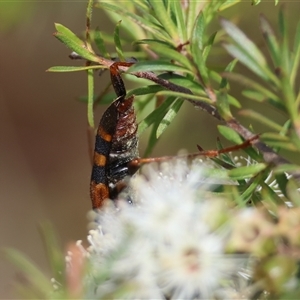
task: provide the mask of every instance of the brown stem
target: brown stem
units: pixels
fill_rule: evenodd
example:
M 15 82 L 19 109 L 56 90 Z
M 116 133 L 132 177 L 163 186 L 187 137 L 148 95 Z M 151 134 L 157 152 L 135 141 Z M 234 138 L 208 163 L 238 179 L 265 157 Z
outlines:
M 205 111 L 215 118 L 224 123 L 230 128 L 231 128 L 241 135 L 245 140 L 249 140 L 254 139 L 256 135 L 246 128 L 241 124 L 234 118 L 230 119 L 229 121 L 225 121 L 218 112 L 215 107 L 205 102 L 186 98 L 185 100 L 191 103 L 193 106 Z M 193 95 L 192 91 L 182 86 L 177 85 L 165 79 L 159 77 L 152 72 L 136 72 L 131 74 L 141 79 L 142 78 L 147 79 L 160 85 L 171 91 L 178 92 L 186 94 Z M 289 161 L 280 156 L 276 153 L 269 147 L 261 141 L 258 140 L 253 142 L 253 144 L 262 154 L 265 162 L 276 166 L 289 163 Z M 124 72 L 128 71 L 129 67 L 125 65 L 124 66 L 120 65 L 119 69 Z M 104 65 L 109 66 L 115 62 L 105 59 Z M 293 174 L 294 178 L 300 179 L 300 174 L 297 173 Z M 103 61 L 101 57 L 99 57 L 100 64 L 103 64 Z
M 184 87 L 175 84 L 165 79 L 157 77 L 154 73 L 150 72 L 137 72 L 132 74 L 136 76 L 136 77 L 143 78 L 150 80 L 164 87 L 169 90 L 183 93 L 193 95 L 193 93 L 188 89 Z M 194 105 L 194 106 L 203 110 L 207 112 L 211 115 L 218 119 L 218 120 L 223 121 L 223 119 L 218 112 L 215 107 L 203 101 L 196 100 L 190 99 L 184 99 L 187 101 Z
M 234 118 L 226 122 L 220 115 L 215 107 L 206 103 L 207 102 L 193 100 L 188 98 L 184 99 L 196 107 L 201 109 L 205 111 L 215 118 L 223 122 L 230 128 L 234 129 L 238 133 L 246 140 L 253 139 L 256 135 L 246 128 L 241 124 Z M 152 81 L 164 87 L 169 90 L 188 94 L 193 95 L 193 93 L 188 89 L 170 82 L 170 81 L 157 77 L 154 73 L 150 72 L 137 72 L 132 74 L 140 78 L 144 78 Z M 276 166 L 289 163 L 290 162 L 276 153 L 269 147 L 261 141 L 258 140 L 252 143 L 262 154 L 265 162 Z M 300 179 L 300 174 L 294 172 L 294 178 Z

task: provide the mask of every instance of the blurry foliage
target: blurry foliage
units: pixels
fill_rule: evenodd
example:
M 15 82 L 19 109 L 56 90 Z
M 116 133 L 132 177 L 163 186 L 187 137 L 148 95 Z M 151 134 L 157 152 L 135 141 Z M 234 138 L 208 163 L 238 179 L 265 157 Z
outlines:
M 30 3 L 26 1 L 0 1 L 0 32 L 6 32 L 13 28 L 17 25 L 24 21 L 24 18 L 30 18 L 34 8 L 34 2 Z
M 289 157 L 281 157 L 282 149 L 300 156 L 300 95 L 299 91 L 300 27 L 299 22 L 294 37 L 289 37 L 287 31 L 288 23 L 283 10 L 280 10 L 277 28 L 272 28 L 267 19 L 261 14 L 260 21 L 261 33 L 264 37 L 269 52 L 267 56 L 234 24 L 228 20 L 221 18 L 219 31 L 208 35 L 210 25 L 220 12 L 240 1 L 213 0 L 208 2 L 192 1 L 133 0 L 121 6 L 114 1 L 95 1 L 95 7 L 103 9 L 116 24 L 113 37 L 101 31 L 90 29 L 93 1 L 89 1 L 87 12 L 87 27 L 85 41 L 79 38 L 67 28 L 60 24 L 56 24 L 56 37 L 74 52 L 73 57 L 87 60 L 86 66 L 63 66 L 53 67 L 48 70 L 54 72 L 88 71 L 89 94 L 87 100 L 89 125 L 94 128 L 93 108 L 99 101 L 99 97 L 93 94 L 93 75 L 97 70 L 108 69 L 114 58 L 123 61 L 132 56 L 139 59 L 131 68 L 122 68 L 128 81 L 132 79 L 141 86 L 127 92 L 137 96 L 136 108 L 142 111 L 146 103 L 152 99 L 158 103 L 162 98 L 164 102 L 160 105 L 139 124 L 139 134 L 152 125 L 147 154 L 149 154 L 159 138 L 176 116 L 185 100 L 220 120 L 219 132 L 227 139 L 234 143 L 239 144 L 257 134 L 238 122 L 232 109 L 267 126 L 269 130 L 260 135 L 260 141 L 253 142 L 253 146 L 244 150 L 250 156 L 245 160 L 246 165 L 241 166 L 227 153 L 214 161 L 226 169 L 227 179 L 237 180 L 238 185 L 228 186 L 219 189 L 222 195 L 243 210 L 235 215 L 232 233 L 227 245 L 227 251 L 231 253 L 247 253 L 256 258 L 253 268 L 253 283 L 259 285 L 261 291 L 254 298 L 283 298 L 298 295 L 300 247 L 299 236 L 300 212 L 299 182 L 300 174 L 300 163 L 289 163 Z M 232 83 L 241 84 L 244 88 L 243 93 L 249 100 L 265 104 L 285 117 L 284 125 L 254 110 L 243 110 L 241 103 L 229 90 Z M 206 62 L 213 49 L 221 46 L 234 58 L 228 65 L 218 66 L 218 71 Z M 233 70 L 238 63 L 242 64 L 256 76 L 252 79 Z M 13 251 L 9 255 L 22 267 L 30 271 L 29 277 L 38 276 L 37 270 L 25 266 Z M 44 285 L 44 278 L 40 275 L 41 291 L 46 299 L 50 288 Z M 242 212 L 249 206 L 256 206 L 249 216 L 244 218 Z M 113 93 L 106 93 L 105 103 L 111 102 L 115 97 Z M 109 54 L 106 46 L 114 44 L 116 50 Z M 137 79 L 134 76 L 151 80 L 153 82 Z M 252 1 L 253 6 L 262 1 Z M 51 258 L 56 251 L 51 251 Z M 62 284 L 65 279 L 59 278 Z M 63 290 L 62 294 L 69 292 Z

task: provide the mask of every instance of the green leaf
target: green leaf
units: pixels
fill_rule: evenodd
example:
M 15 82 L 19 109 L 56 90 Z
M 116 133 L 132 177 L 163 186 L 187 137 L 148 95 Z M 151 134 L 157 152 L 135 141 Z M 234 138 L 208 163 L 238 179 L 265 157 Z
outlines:
M 114 33 L 114 41 L 116 49 L 117 55 L 118 53 L 118 59 L 119 57 L 120 61 L 125 61 L 125 57 L 124 56 L 120 39 L 119 30 L 121 23 L 121 21 L 119 21 L 116 26 Z
M 290 178 L 287 184 L 287 193 L 288 197 L 293 204 L 297 207 L 300 207 L 300 187 L 298 182 L 297 182 L 292 178 Z
M 227 33 L 233 40 L 236 44 L 225 44 L 224 47 L 233 57 L 237 58 L 245 65 L 256 74 L 262 78 L 267 81 L 272 81 L 275 85 L 280 86 L 279 80 L 277 78 L 269 69 L 267 65 L 266 61 L 262 53 L 250 39 L 237 27 L 232 23 L 225 19 L 221 19 L 221 23 L 223 27 Z
M 224 48 L 235 58 L 236 58 L 242 63 L 246 66 L 257 75 L 267 81 L 269 79 L 267 74 L 266 74 L 265 70 L 262 70 L 261 65 L 257 64 L 253 62 L 253 58 L 248 55 L 249 54 L 238 47 L 238 46 L 230 44 L 223 44 Z
M 165 42 L 153 40 L 141 40 L 143 41 L 138 41 L 137 44 L 145 43 L 149 45 L 153 45 L 152 50 L 156 53 L 160 54 L 162 58 L 166 58 L 170 60 L 174 60 L 176 62 L 180 63 L 180 64 L 188 69 L 192 69 L 192 66 L 190 62 L 187 57 L 186 57 L 173 48 L 174 47 L 171 48 L 169 44 Z
M 145 38 L 145 32 L 142 26 L 128 17 L 124 14 L 121 14 L 112 10 L 104 9 L 105 14 L 109 17 L 112 23 L 115 24 L 122 19 L 123 29 L 127 34 L 128 38 L 132 40 Z M 149 9 L 148 5 L 144 5 L 142 1 L 138 1 L 132 0 L 131 2 L 127 1 L 126 6 L 126 11 L 136 15 L 143 16 L 143 18 L 149 20 L 150 12 L 149 14 Z M 101 7 L 101 3 L 96 3 L 95 6 Z M 120 7 L 124 12 L 124 7 Z M 111 1 L 112 3 L 117 1 Z M 101 1 L 96 1 L 99 2 Z
M 134 12 L 138 12 L 142 15 L 147 15 L 147 17 L 150 17 L 150 10 L 151 8 L 148 2 L 149 1 L 141 0 L 133 0 L 131 1 L 132 5 L 133 6 L 128 9 L 129 10 Z
M 88 123 L 91 128 L 94 128 L 94 116 L 93 112 L 94 96 L 94 74 L 93 70 L 88 70 L 88 100 L 87 113 Z
M 96 62 L 98 62 L 98 57 L 92 53 L 91 53 L 85 48 L 85 44 L 81 41 L 81 44 L 78 44 L 75 40 L 71 39 L 67 36 L 61 33 L 57 32 L 53 34 L 55 35 L 54 36 L 63 43 L 70 49 L 75 52 L 80 56 L 85 59 L 89 61 Z
M 92 69 L 102 69 L 106 67 L 99 65 L 95 65 L 97 66 L 78 66 L 80 67 L 74 66 L 55 66 L 50 68 L 45 71 L 49 72 L 71 72 L 84 71 Z
M 154 121 L 153 126 L 150 132 L 150 134 L 148 140 L 147 146 L 144 153 L 143 157 L 148 157 L 151 153 L 153 150 L 153 149 L 158 141 L 158 139 L 156 137 L 157 128 L 159 124 L 160 120 L 158 119 Z
M 250 178 L 254 176 L 265 169 L 266 167 L 267 166 L 263 163 L 257 163 L 257 164 L 241 167 L 231 170 L 228 171 L 228 175 L 231 176 L 229 177 L 235 180 L 242 179 Z
M 235 66 L 238 61 L 239 60 L 235 59 L 232 61 L 226 66 L 225 71 L 226 72 L 232 72 Z M 226 87 L 228 88 L 226 89 L 230 88 L 228 86 L 228 80 L 224 77 L 223 77 L 221 82 L 220 85 L 220 89 L 222 89 Z
M 218 130 L 220 133 L 222 135 L 228 140 L 234 143 L 235 144 L 241 144 L 244 142 L 243 140 L 237 132 L 230 128 L 223 125 L 218 125 Z M 252 148 L 250 147 L 248 147 L 243 149 L 250 157 L 256 161 L 259 160 L 259 156 L 256 151 Z
M 257 189 L 259 187 L 262 180 L 262 176 L 256 176 L 249 186 L 242 192 L 241 196 L 244 202 L 246 202 L 252 199 L 253 195 Z M 246 176 L 245 178 L 247 178 Z
M 106 49 L 104 41 L 102 37 L 102 35 L 101 33 L 97 28 L 94 33 L 94 41 L 96 45 L 102 56 L 104 56 L 106 58 L 110 58 L 110 56 Z
M 299 91 L 295 100 L 295 105 L 296 107 L 300 107 L 300 91 Z
M 282 6 L 279 12 L 279 27 L 282 39 L 281 46 L 281 54 L 280 52 L 281 58 L 281 73 L 282 79 L 281 77 L 283 93 L 286 99 L 285 100 L 288 109 L 292 116 L 293 121 L 294 120 L 295 114 L 294 115 L 295 110 L 293 107 L 293 99 L 290 97 L 292 93 L 292 89 L 291 86 L 290 81 L 288 78 L 291 72 L 292 64 L 290 60 L 289 42 L 288 38 L 288 34 L 286 20 L 284 14 Z
M 235 163 L 234 163 L 229 154 L 230 153 L 223 153 L 218 156 L 221 158 L 215 157 L 209 158 L 213 161 L 218 165 L 226 169 L 230 170 L 236 167 Z M 223 149 L 223 147 L 218 147 L 218 150 Z
M 283 195 L 287 197 L 286 188 L 287 182 L 288 184 L 288 179 L 285 173 L 281 172 L 282 173 L 277 173 L 275 172 L 277 171 L 273 170 L 275 177 L 277 183 L 280 189 L 283 194 Z M 276 167 L 275 169 L 277 169 Z
M 252 100 L 254 100 L 258 102 L 262 102 L 267 98 L 259 92 L 258 91 L 248 90 L 243 90 L 242 93 L 242 95 Z
M 261 182 L 261 188 L 262 186 L 261 192 L 262 198 L 264 202 L 270 202 L 274 207 L 274 204 L 278 206 L 279 205 L 286 205 L 286 204 L 283 197 L 278 195 L 272 187 L 268 184 L 264 182 Z
M 266 61 L 263 55 L 253 42 L 237 27 L 234 24 L 227 20 L 222 18 L 220 22 L 222 26 L 230 37 L 231 37 L 242 52 L 244 52 L 247 57 L 257 65 L 266 66 Z
M 169 43 L 169 42 L 156 39 L 142 39 L 134 42 L 135 45 L 144 44 L 152 45 L 154 48 L 155 50 L 157 45 L 163 45 L 169 49 L 175 49 L 173 45 L 174 44 Z
M 236 144 L 240 144 L 244 141 L 243 140 L 239 134 L 237 132 L 230 128 L 226 126 L 222 125 L 218 125 L 218 130 L 222 136 L 223 136 L 228 140 Z
M 107 33 L 102 31 L 101 34 L 101 36 L 104 42 L 110 44 L 114 45 L 113 35 L 111 33 Z M 97 29 L 93 30 L 92 29 L 90 33 L 92 38 L 94 41 L 95 39 L 96 31 L 100 31 Z M 109 55 L 108 59 L 110 57 Z
M 231 80 L 233 80 L 241 84 L 258 92 L 262 95 L 266 97 L 268 102 L 272 105 L 286 113 L 286 109 L 282 102 L 281 98 L 271 91 L 258 83 L 240 74 L 225 72 L 221 75 Z
M 262 0 L 252 0 L 252 5 L 258 5 L 261 1 Z
M 56 23 L 54 24 L 57 31 L 60 35 L 62 35 L 68 39 L 74 41 L 72 42 L 78 45 L 78 46 L 85 47 L 85 43 L 74 34 L 71 30 L 59 23 Z
M 289 142 L 289 137 L 282 135 L 283 134 L 274 133 L 268 132 L 270 133 L 263 133 L 261 136 L 261 138 L 265 141 L 276 140 L 284 142 Z
M 39 291 L 40 295 L 44 295 L 45 299 L 50 295 L 53 290 L 52 284 L 48 277 L 43 274 L 30 260 L 18 251 L 12 248 L 6 248 L 2 250 L 2 251 L 7 259 L 17 267 L 21 271 L 26 275 L 26 278 L 33 287 L 38 291 Z
M 260 136 L 261 140 L 267 144 L 272 147 L 277 147 L 280 149 L 285 149 L 291 151 L 297 151 L 297 149 L 294 144 L 290 141 L 288 137 L 275 133 L 265 133 Z
M 180 109 L 183 103 L 183 100 L 181 99 L 177 99 L 176 101 L 172 103 L 168 111 L 160 123 L 157 129 L 156 134 L 156 138 L 159 138 L 166 129 L 171 123 L 176 116 Z
M 219 11 L 223 11 L 233 6 L 234 5 L 238 4 L 238 3 L 242 1 L 240 0 L 231 1 L 233 0 L 227 0 L 225 1 L 224 1 L 221 5 L 219 9 Z
M 195 66 L 197 67 L 201 76 L 203 80 L 204 85 L 208 85 L 208 73 L 202 53 L 203 51 L 203 40 L 205 24 L 204 16 L 202 12 L 200 12 L 195 22 L 192 34 L 191 41 L 191 51 Z
M 274 32 L 269 23 L 265 17 L 265 16 L 261 14 L 260 17 L 260 26 L 262 30 L 263 34 L 264 37 L 268 46 L 269 51 L 274 64 L 275 68 L 279 66 L 280 64 L 280 51 L 276 36 L 275 36 Z
M 300 173 L 300 167 L 299 165 L 291 164 L 281 164 L 283 165 L 276 166 L 273 171 L 274 171 L 274 174 L 280 174 L 285 172 L 290 173 Z
M 135 13 L 131 12 L 127 10 L 121 6 L 116 6 L 106 2 L 99 2 L 101 3 L 96 3 L 96 7 L 100 7 L 106 10 L 109 10 L 117 14 L 125 16 L 135 23 L 140 27 L 144 28 L 146 31 L 150 32 L 157 38 L 162 40 L 167 41 L 173 44 L 173 42 L 169 35 L 164 31 L 162 26 L 157 23 L 152 22 L 148 20 L 145 18 L 139 16 Z
M 202 12 L 200 12 L 195 22 L 193 31 L 192 36 L 191 43 L 191 47 L 192 53 L 198 53 L 198 50 L 200 50 L 200 54 L 203 49 L 203 38 L 204 34 L 205 24 L 204 16 Z
M 241 194 L 237 186 L 226 186 L 225 189 L 225 194 L 231 195 L 230 196 L 236 204 L 238 208 L 243 208 L 247 206 L 247 202 L 242 199 Z
M 232 119 L 232 115 L 230 109 L 227 96 L 227 93 L 221 90 L 221 91 L 217 93 L 217 107 L 218 111 L 222 117 L 225 121 L 228 121 Z
M 280 134 L 283 135 L 288 135 L 289 132 L 292 127 L 292 123 L 290 119 L 287 119 L 283 125 L 282 124 L 282 128 Z
M 204 62 L 206 62 L 208 56 L 213 45 L 215 37 L 216 37 L 217 33 L 218 32 L 214 32 L 209 38 L 206 45 L 203 50 L 202 57 Z
M 299 121 L 298 126 L 294 124 L 294 126 L 293 130 L 291 130 L 290 134 L 291 138 L 290 139 L 291 141 L 297 149 L 299 153 L 300 151 L 300 133 L 299 135 L 300 131 L 300 120 L 297 120 Z M 299 118 L 300 119 L 300 115 Z
M 150 85 L 142 87 L 141 87 L 131 90 L 127 92 L 127 97 L 131 96 L 132 95 L 141 95 L 154 94 L 160 91 L 164 90 L 164 87 L 163 87 L 159 85 Z
M 165 74 L 161 74 L 157 77 L 162 78 L 168 80 L 173 83 L 178 85 L 189 89 L 195 94 L 204 96 L 208 99 L 206 92 L 204 92 L 204 90 L 201 85 L 193 80 L 193 79 L 176 74 L 164 73 Z
M 296 98 L 294 92 L 287 74 L 283 74 L 282 79 L 281 77 L 282 90 L 285 104 L 286 108 L 289 113 L 290 117 L 293 122 L 297 120 L 298 116 L 298 110 L 296 106 L 295 107 L 295 102 Z
M 139 132 L 140 134 L 140 130 L 144 130 L 145 129 L 145 123 L 149 123 L 146 126 L 147 127 L 153 124 L 148 141 L 148 144 L 144 154 L 145 157 L 149 156 L 149 155 L 152 151 L 158 140 L 157 135 L 157 129 L 161 121 L 164 116 L 168 111 L 169 107 L 175 100 L 176 99 L 172 97 L 168 97 L 158 108 L 149 115 L 148 115 L 146 119 L 142 121 L 139 127 Z
M 183 8 L 182 10 L 182 5 L 180 1 L 170 1 L 170 4 L 174 13 L 176 20 L 176 28 L 178 32 L 179 38 L 181 42 L 184 42 L 188 40 L 186 27 L 185 20 L 185 16 Z
M 236 165 L 229 153 L 222 153 L 220 156 L 222 160 L 221 162 L 219 161 L 220 162 L 216 162 L 220 165 L 225 162 L 228 166 L 228 169 L 232 169 L 232 168 L 236 167 Z M 222 144 L 220 139 L 218 138 L 216 143 L 218 151 L 219 150 L 224 149 L 224 146 Z
M 179 44 L 180 42 L 176 26 L 175 25 L 170 17 L 170 13 L 166 8 L 164 4 L 164 1 L 160 0 L 148 0 L 154 12 L 155 16 L 157 19 L 162 25 L 163 30 L 167 32 L 171 38 L 175 41 L 175 44 Z
M 128 73 L 141 72 L 146 71 L 144 72 L 155 71 L 159 71 L 182 72 L 186 73 L 193 74 L 193 72 L 182 67 L 177 65 L 172 64 L 171 62 L 160 60 L 156 60 L 154 61 L 150 61 L 140 62 L 135 64 L 129 68 Z
M 139 124 L 138 131 L 139 135 L 140 135 L 151 125 L 156 122 L 158 122 L 157 125 L 159 124 L 161 119 L 163 118 L 171 104 L 175 101 L 175 98 L 173 97 L 168 97 L 161 105 L 152 112 Z M 155 132 L 155 139 L 156 137 L 156 130 Z
M 236 182 L 231 180 L 231 179 L 228 175 L 228 171 L 222 168 L 214 167 L 212 168 L 208 167 L 204 167 L 201 171 L 204 179 L 205 178 L 207 179 L 207 183 L 210 183 L 214 185 L 218 185 L 222 184 L 227 185 L 236 185 Z
M 194 22 L 199 11 L 198 9 L 197 11 L 197 5 L 198 1 L 190 1 L 189 4 L 186 14 L 186 25 L 187 39 L 190 39 L 194 25 Z
M 241 108 L 242 107 L 239 101 L 234 97 L 228 94 L 227 93 L 227 97 L 229 104 L 237 108 Z
M 275 122 L 270 119 L 264 115 L 259 113 L 256 111 L 249 109 L 244 109 L 239 112 L 239 115 L 249 117 L 253 120 L 260 122 L 262 124 L 267 126 L 276 131 L 279 131 L 283 128 Z
M 184 99 L 188 99 L 197 100 L 211 104 L 211 100 L 206 97 L 198 96 L 197 95 L 187 94 L 179 92 L 175 92 L 167 90 L 162 90 L 157 93 L 157 95 L 162 95 L 178 97 Z
M 300 62 L 300 21 L 297 25 L 295 36 L 293 51 L 292 62 L 293 60 L 292 68 L 290 76 L 290 81 L 293 88 L 294 88 L 295 83 L 298 72 L 298 70 Z

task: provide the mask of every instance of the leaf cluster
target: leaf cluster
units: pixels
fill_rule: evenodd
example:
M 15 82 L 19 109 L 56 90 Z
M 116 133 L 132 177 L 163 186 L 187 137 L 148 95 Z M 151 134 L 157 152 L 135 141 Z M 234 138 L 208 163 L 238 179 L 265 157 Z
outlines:
M 297 202 L 291 191 L 297 187 L 300 169 L 299 164 L 292 163 L 280 154 L 283 149 L 300 154 L 300 116 L 299 112 L 300 96 L 297 79 L 300 57 L 300 28 L 298 24 L 292 47 L 288 36 L 286 19 L 281 9 L 279 16 L 279 37 L 275 36 L 274 30 L 263 15 L 260 19 L 260 25 L 269 53 L 268 57 L 233 23 L 225 19 L 219 20 L 222 27 L 218 32 L 208 33 L 211 24 L 219 12 L 237 3 L 230 1 L 192 1 L 187 4 L 177 1 L 132 1 L 125 6 L 106 1 L 96 1 L 95 7 L 103 9 L 114 21 L 121 20 L 117 22 L 113 37 L 99 31 L 90 29 L 93 1 L 88 2 L 85 42 L 61 24 L 56 24 L 57 31 L 54 35 L 73 51 L 73 57 L 86 59 L 86 65 L 82 67 L 53 67 L 48 70 L 57 72 L 88 71 L 88 119 L 90 126 L 94 128 L 93 109 L 100 97 L 93 96 L 93 76 L 95 70 L 108 68 L 116 59 L 123 61 L 133 55 L 140 60 L 131 67 L 121 70 L 139 78 L 151 80 L 152 84 L 140 86 L 128 92 L 128 95 L 135 95 L 141 100 L 137 106 L 140 112 L 151 99 L 156 100 L 157 108 L 139 123 L 139 135 L 152 125 L 146 156 L 150 153 L 159 138 L 174 119 L 185 101 L 207 112 L 222 123 L 217 127 L 222 136 L 234 143 L 239 144 L 254 137 L 255 133 L 239 123 L 233 113 L 232 108 L 238 109 L 240 113 L 267 126 L 269 130 L 260 135 L 260 140 L 253 143 L 255 147 L 244 149 L 249 156 L 247 165 L 239 168 L 230 155 L 223 154 L 216 162 L 227 168 L 230 177 L 239 181 L 238 194 L 244 203 L 257 202 L 267 198 L 277 203 L 283 203 L 287 200 Z M 230 93 L 229 81 L 238 83 L 245 87 L 243 95 L 252 101 L 263 103 L 285 116 L 286 121 L 283 125 L 253 110 L 243 110 L 240 101 Z M 208 59 L 213 49 L 220 46 L 216 41 L 218 35 L 225 50 L 234 58 L 221 72 L 208 64 Z M 286 199 L 280 200 L 266 182 L 271 172 L 279 185 L 279 189 Z M 246 75 L 234 72 L 237 63 L 243 64 L 256 75 L 257 80 L 250 79 Z M 115 47 L 115 52 L 109 53 L 106 46 L 112 43 Z M 123 51 L 129 42 L 133 50 Z M 105 97 L 110 101 L 114 95 L 110 94 Z M 94 51 L 92 47 L 92 40 L 98 49 Z M 120 35 L 120 26 L 125 34 Z

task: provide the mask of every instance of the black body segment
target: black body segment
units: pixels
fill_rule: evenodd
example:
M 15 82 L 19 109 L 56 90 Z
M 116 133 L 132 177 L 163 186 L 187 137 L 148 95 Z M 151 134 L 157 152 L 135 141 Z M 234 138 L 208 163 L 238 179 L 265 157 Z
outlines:
M 118 64 L 125 64 L 116 62 L 110 68 L 111 78 L 113 86 L 118 97 L 107 109 L 104 113 L 100 121 L 96 135 L 93 165 L 90 188 L 90 192 L 93 209 L 99 209 L 107 198 L 113 199 L 117 194 L 118 185 L 127 175 L 131 175 L 128 165 L 133 159 L 138 157 L 138 142 L 136 117 L 133 105 L 133 96 L 126 99 L 126 90 L 118 69 Z

